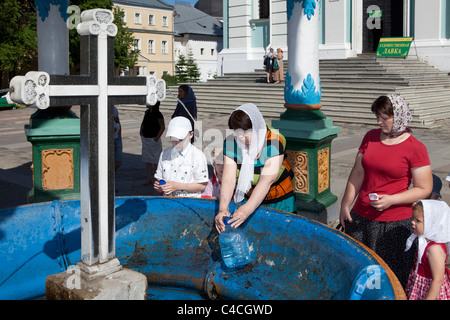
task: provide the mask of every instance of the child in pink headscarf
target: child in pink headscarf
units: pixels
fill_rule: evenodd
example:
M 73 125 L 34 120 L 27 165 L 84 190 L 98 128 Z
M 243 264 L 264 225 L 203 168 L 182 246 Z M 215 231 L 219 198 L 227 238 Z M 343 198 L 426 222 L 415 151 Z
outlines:
M 418 237 L 418 247 L 415 264 L 409 276 L 406 292 L 408 299 L 413 300 L 450 300 L 450 270 L 446 267 L 446 263 L 448 256 L 448 247 L 450 240 L 450 209 L 445 202 L 437 200 L 421 200 L 414 204 L 413 209 L 413 218 L 412 223 L 413 233 L 408 239 L 406 245 L 406 251 L 410 249 L 414 240 Z

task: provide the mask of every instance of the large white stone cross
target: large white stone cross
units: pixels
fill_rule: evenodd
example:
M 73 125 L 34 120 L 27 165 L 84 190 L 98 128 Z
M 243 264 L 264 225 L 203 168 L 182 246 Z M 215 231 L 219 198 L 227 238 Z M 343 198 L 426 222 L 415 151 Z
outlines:
M 76 27 L 81 37 L 81 76 L 50 75 L 44 72 L 30 72 L 23 76 L 18 76 L 12 79 L 10 84 L 11 100 L 44 109 L 50 106 L 73 105 L 80 104 L 80 156 L 81 224 L 82 236 L 81 261 L 88 265 L 107 262 L 115 256 L 114 152 L 113 135 L 113 105 L 121 103 L 154 104 L 165 99 L 165 82 L 154 77 L 122 77 L 114 76 L 114 38 L 118 29 L 113 23 L 113 13 L 109 10 L 101 9 L 85 10 L 81 15 L 82 22 Z

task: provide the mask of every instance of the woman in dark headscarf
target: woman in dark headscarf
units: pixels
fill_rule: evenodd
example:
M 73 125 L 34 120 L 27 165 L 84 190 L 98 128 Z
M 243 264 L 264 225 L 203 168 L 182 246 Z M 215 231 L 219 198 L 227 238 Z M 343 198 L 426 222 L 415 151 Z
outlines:
M 181 85 L 178 89 L 178 97 L 182 103 L 178 102 L 175 110 L 171 118 L 177 117 L 178 116 L 182 116 L 188 118 L 191 124 L 194 131 L 194 122 L 197 118 L 197 111 L 196 98 L 194 93 L 191 87 L 187 85 Z M 183 107 L 183 103 L 184 105 L 186 108 Z

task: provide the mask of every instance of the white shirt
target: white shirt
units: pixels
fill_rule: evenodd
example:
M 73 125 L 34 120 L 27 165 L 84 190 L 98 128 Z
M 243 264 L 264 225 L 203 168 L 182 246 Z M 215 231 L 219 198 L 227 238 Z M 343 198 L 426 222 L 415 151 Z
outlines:
M 206 158 L 202 151 L 201 151 L 190 143 L 187 148 L 181 152 L 172 147 L 167 148 L 161 153 L 157 169 L 155 174 L 155 178 L 173 181 L 183 183 L 204 183 L 209 181 L 208 170 Z M 201 192 L 190 192 L 183 190 L 179 190 L 172 193 L 171 196 L 184 197 L 201 197 Z

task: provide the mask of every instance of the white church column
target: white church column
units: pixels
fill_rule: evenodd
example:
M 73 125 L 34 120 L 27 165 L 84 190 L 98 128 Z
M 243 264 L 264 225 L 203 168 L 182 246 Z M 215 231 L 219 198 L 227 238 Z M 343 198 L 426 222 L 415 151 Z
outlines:
M 285 100 L 287 107 L 290 105 L 307 105 L 315 109 L 320 108 L 321 90 L 319 71 L 319 55 L 318 51 L 319 31 L 319 0 L 314 0 L 299 2 L 292 0 L 287 0 L 288 35 L 289 63 L 288 71 L 286 75 L 285 94 Z
M 356 55 L 356 51 L 352 51 L 351 43 L 352 39 L 348 39 L 346 36 L 352 32 L 350 21 L 355 21 L 352 16 L 352 7 L 361 6 L 363 5 L 357 1 L 343 0 L 338 1 L 322 0 L 322 10 L 324 10 L 325 26 L 324 34 L 325 42 L 320 49 L 320 59 L 344 59 L 352 55 Z
M 413 26 L 414 30 L 411 30 L 411 35 L 413 36 L 414 40 L 411 46 L 410 55 L 417 53 L 420 58 L 425 60 L 439 69 L 445 71 L 450 71 L 450 40 L 442 38 L 443 33 L 442 30 L 442 10 L 447 9 L 443 6 L 450 4 L 439 0 L 434 1 L 424 0 L 415 0 L 413 9 L 414 13 L 414 21 Z
M 321 88 L 319 72 L 319 13 L 321 0 L 287 0 L 287 4 L 289 63 L 285 86 L 285 103 L 286 111 L 280 115 L 280 119 L 274 119 L 271 125 L 286 137 L 287 145 L 286 154 L 292 166 L 294 175 L 294 191 L 298 214 L 329 224 L 338 218 L 337 197 L 331 193 L 330 184 L 331 142 L 340 130 L 339 127 L 334 126 L 332 118 L 327 118 L 321 110 Z
M 68 0 L 63 0 L 58 4 L 45 3 L 42 1 L 37 1 L 38 7 L 37 27 L 38 49 L 38 60 L 39 70 L 44 71 L 50 74 L 69 74 L 69 44 L 68 29 L 66 24 L 67 10 L 69 2 Z

